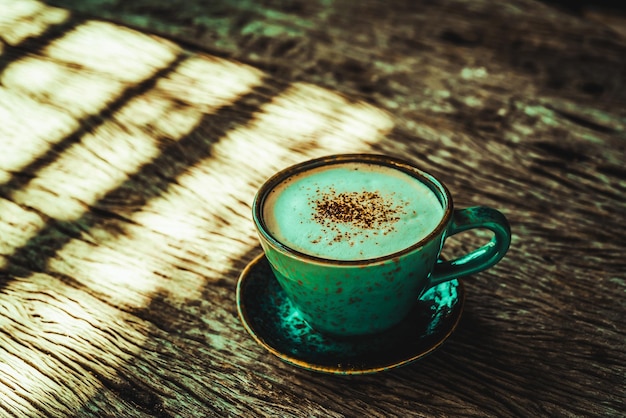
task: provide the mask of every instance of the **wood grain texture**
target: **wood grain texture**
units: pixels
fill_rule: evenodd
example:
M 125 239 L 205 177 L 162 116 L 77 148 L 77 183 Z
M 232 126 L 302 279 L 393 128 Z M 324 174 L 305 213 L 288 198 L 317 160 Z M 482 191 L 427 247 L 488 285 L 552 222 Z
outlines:
M 626 408 L 626 234 L 626 39 L 619 29 L 619 17 L 571 11 L 534 1 L 322 1 L 161 2 L 147 1 L 4 1 L 0 27 L 0 416 L 329 416 L 621 416 Z M 499 207 L 511 221 L 514 237 L 508 256 L 494 268 L 465 280 L 468 298 L 460 325 L 447 344 L 421 362 L 389 373 L 357 377 L 324 376 L 287 366 L 267 353 L 246 334 L 236 315 L 234 290 L 239 272 L 260 250 L 250 218 L 250 203 L 257 188 L 272 172 L 296 162 L 333 152 L 378 152 L 410 159 L 448 184 L 458 207 L 481 204 Z M 470 249 L 487 239 L 478 232 L 449 239 L 444 252 L 450 256 Z

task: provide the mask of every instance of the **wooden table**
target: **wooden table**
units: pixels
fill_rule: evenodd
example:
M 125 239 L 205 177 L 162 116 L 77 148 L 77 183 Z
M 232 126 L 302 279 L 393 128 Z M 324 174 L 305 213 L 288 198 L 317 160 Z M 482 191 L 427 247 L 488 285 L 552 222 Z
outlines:
M 203 416 L 620 416 L 626 411 L 626 76 L 626 31 L 621 10 L 571 9 L 534 1 L 313 1 L 169 2 L 141 1 L 1 0 L 0 11 L 0 416 L 69 416 L 180 417 Z M 464 280 L 467 295 L 462 320 L 452 337 L 435 353 L 409 366 L 379 374 L 359 376 L 326 376 L 286 365 L 253 341 L 238 319 L 234 291 L 240 271 L 261 251 L 250 218 L 250 204 L 256 190 L 270 174 L 297 161 L 339 152 L 377 152 L 409 159 L 442 179 L 450 188 L 458 208 L 482 203 L 502 209 L 512 224 L 513 244 L 506 258 L 496 267 Z M 446 244 L 445 254 L 461 253 L 484 241 L 482 234 L 467 234 Z

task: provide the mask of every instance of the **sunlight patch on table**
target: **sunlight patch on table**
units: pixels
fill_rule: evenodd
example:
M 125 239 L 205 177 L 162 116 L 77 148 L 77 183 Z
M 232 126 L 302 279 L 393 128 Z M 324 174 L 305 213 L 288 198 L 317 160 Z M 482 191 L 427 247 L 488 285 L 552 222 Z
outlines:
M 174 61 L 181 51 L 180 47 L 171 42 L 111 23 L 98 21 L 87 21 L 44 49 L 44 54 L 52 60 L 58 61 L 87 72 L 93 72 L 103 78 L 103 82 L 108 79 L 126 83 L 137 83 L 148 78 L 154 73 L 156 68 L 161 68 Z
M 113 79 L 103 79 L 101 75 L 81 71 L 46 59 L 42 57 L 29 57 L 9 64 L 5 70 L 0 76 L 0 83 L 9 89 L 59 110 L 63 110 L 76 119 L 84 118 L 89 115 L 96 114 L 103 109 L 121 93 L 125 87 L 123 83 Z
M 93 204 L 107 193 L 116 188 L 143 165 L 149 162 L 159 154 L 158 140 L 147 132 L 133 126 L 122 126 L 109 122 L 102 126 L 93 134 L 85 135 L 81 142 L 72 146 L 50 165 L 39 171 L 36 177 L 23 188 L 12 193 L 12 200 L 22 205 L 34 208 L 53 218 L 66 221 L 78 219 Z
M 261 182 L 286 164 L 333 153 L 365 151 L 394 126 L 387 114 L 367 105 L 350 103 L 339 95 L 324 91 L 316 92 L 317 87 L 296 84 L 260 110 L 249 124 L 231 131 L 213 145 L 211 155 L 197 163 L 168 186 L 166 193 L 151 200 L 140 210 L 128 215 L 131 222 L 119 225 L 123 232 L 110 233 L 99 227 L 92 229 L 91 236 L 99 237 L 97 246 L 82 240 L 72 240 L 50 261 L 49 268 L 53 271 L 69 275 L 98 292 L 105 294 L 117 304 L 137 308 L 145 306 L 155 292 L 166 292 L 171 301 L 182 302 L 199 298 L 207 281 L 218 280 L 231 268 L 233 262 L 251 250 L 257 244 L 250 217 L 251 200 Z
M 62 109 L 56 108 L 42 104 L 23 94 L 19 94 L 0 86 L 0 136 L 2 144 L 2 152 L 0 152 L 0 184 L 8 182 L 16 172 L 20 171 L 30 163 L 40 157 L 57 141 L 73 132 L 78 126 L 78 121 L 69 115 Z
M 81 141 L 71 146 L 52 163 L 39 171 L 36 176 L 23 188 L 12 193 L 11 200 L 28 208 L 33 208 L 57 220 L 70 221 L 78 219 L 94 204 L 119 186 L 143 166 L 153 161 L 171 141 L 177 141 L 194 130 L 205 113 L 201 112 L 194 106 L 181 104 L 187 99 L 186 90 L 176 91 L 175 85 L 188 86 L 185 82 L 189 69 L 184 62 L 179 73 L 178 69 L 164 80 L 163 88 L 160 84 L 146 93 L 134 98 L 92 133 L 86 134 Z M 232 102 L 261 82 L 262 74 L 257 70 L 242 66 L 234 72 L 232 62 L 213 58 L 203 58 L 195 57 L 192 65 L 198 70 L 204 70 L 198 78 L 209 86 L 217 83 L 224 70 L 228 70 L 230 74 L 241 74 L 242 83 L 222 84 L 218 89 L 203 96 L 201 108 L 213 112 L 224 105 Z M 22 240 L 13 240 L 10 245 L 14 243 L 26 243 L 37 231 L 27 217 L 16 219 L 14 230 L 23 230 Z M 14 170 L 20 169 L 14 164 L 11 168 L 12 154 L 6 154 L 10 162 L 5 165 Z M 3 248 L 2 254 L 10 256 L 9 248 Z
M 41 55 L 31 55 L 9 64 L 0 75 L 0 135 L 8 146 L 0 154 L 0 183 L 9 181 L 13 172 L 17 172 L 47 152 L 50 147 L 77 129 L 81 120 L 100 113 L 127 89 L 137 83 L 148 79 L 158 71 L 170 65 L 180 52 L 180 48 L 167 41 L 160 41 L 150 36 L 105 22 L 87 22 L 49 45 Z M 48 9 L 36 2 L 27 2 L 20 8 L 11 1 L 9 10 L 20 16 Z M 6 16 L 2 22 L 12 22 Z M 5 12 L 0 9 L 0 17 Z
M 105 22 L 94 22 L 90 21 L 79 26 L 45 48 L 42 55 L 28 57 L 9 64 L 0 77 L 0 82 L 6 87 L 30 96 L 39 101 L 70 112 L 75 118 L 81 118 L 98 113 L 117 97 L 130 84 L 138 83 L 151 77 L 157 71 L 173 62 L 180 52 L 180 48 L 167 41 L 158 41 L 150 36 Z
M 51 25 L 63 23 L 70 17 L 69 11 L 62 9 L 48 6 L 39 1 L 29 0 L 2 0 L 0 3 L 0 39 L 11 45 L 16 45 L 28 38 L 34 38 L 41 34 Z
M 175 96 L 182 102 L 191 106 L 196 110 L 209 114 L 213 113 L 217 109 L 233 102 L 233 98 L 247 93 L 255 86 L 260 85 L 265 76 L 261 71 L 249 66 L 215 57 L 199 55 L 188 59 L 178 67 L 176 72 L 169 77 L 158 80 L 156 88 L 166 96 Z
M 310 141 L 309 148 L 319 148 L 310 155 L 323 155 L 327 153 L 356 152 L 365 150 L 380 140 L 382 136 L 393 128 L 393 121 L 387 113 L 363 102 L 353 102 L 331 91 L 306 83 L 294 83 L 286 92 L 264 107 L 263 118 L 258 121 L 268 136 L 275 135 L 284 137 L 281 145 L 299 152 L 305 151 L 307 136 Z M 290 144 L 295 141 L 289 137 L 294 136 L 302 141 L 301 147 Z

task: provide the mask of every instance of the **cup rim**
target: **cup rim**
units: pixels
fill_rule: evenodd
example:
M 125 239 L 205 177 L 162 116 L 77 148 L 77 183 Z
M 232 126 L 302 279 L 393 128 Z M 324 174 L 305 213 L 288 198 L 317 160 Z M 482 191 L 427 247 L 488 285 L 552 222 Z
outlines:
M 253 219 L 257 230 L 270 245 L 281 252 L 293 257 L 306 260 L 312 263 L 337 266 L 360 266 L 373 264 L 401 257 L 430 242 L 447 228 L 453 213 L 453 203 L 451 195 L 446 186 L 434 176 L 424 171 L 407 161 L 394 157 L 380 154 L 358 153 L 333 154 L 301 162 L 290 166 L 279 171 L 266 180 L 256 193 L 252 205 Z M 270 191 L 284 180 L 295 174 L 324 165 L 333 164 L 351 163 L 358 162 L 383 165 L 400 170 L 418 179 L 428 186 L 437 196 L 442 205 L 444 212 L 442 218 L 435 228 L 424 237 L 410 246 L 398 251 L 385 255 L 371 258 L 354 260 L 339 260 L 321 257 L 302 252 L 288 246 L 277 239 L 269 232 L 263 217 L 264 203 Z

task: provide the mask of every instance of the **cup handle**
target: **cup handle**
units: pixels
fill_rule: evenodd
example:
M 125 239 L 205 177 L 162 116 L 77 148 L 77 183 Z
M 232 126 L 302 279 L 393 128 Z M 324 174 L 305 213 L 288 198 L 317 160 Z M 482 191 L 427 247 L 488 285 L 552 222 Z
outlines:
M 454 210 L 451 222 L 448 229 L 447 236 L 451 236 L 470 229 L 483 228 L 493 231 L 494 235 L 489 243 L 451 261 L 438 261 L 434 267 L 427 287 L 432 287 L 446 281 L 463 276 L 470 275 L 490 268 L 501 260 L 510 246 L 511 236 L 510 226 L 504 215 L 497 210 L 489 207 L 478 206 Z

